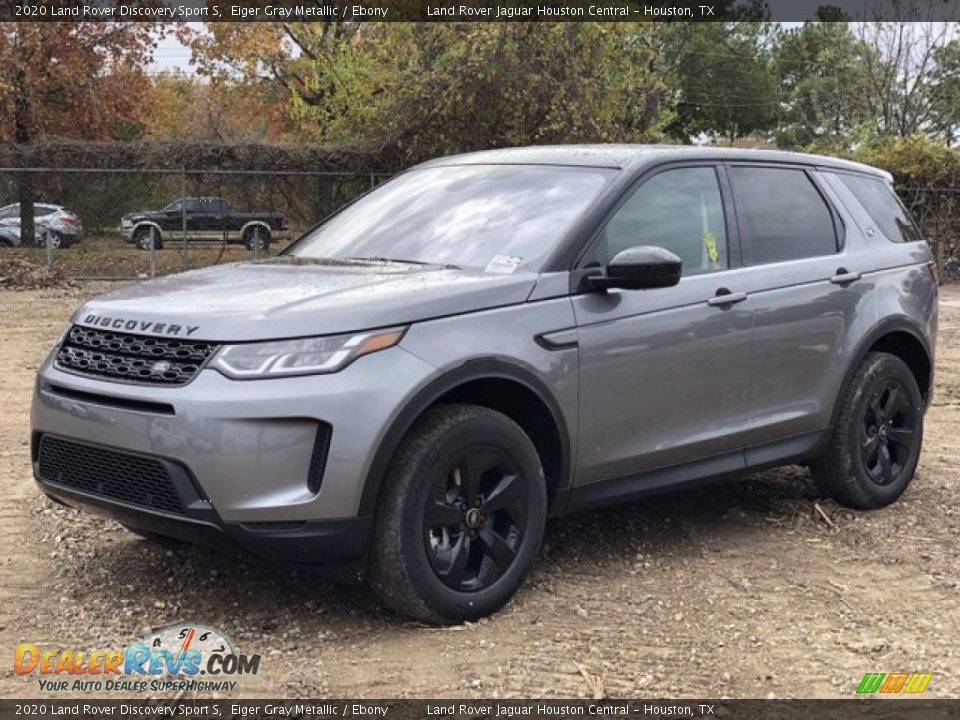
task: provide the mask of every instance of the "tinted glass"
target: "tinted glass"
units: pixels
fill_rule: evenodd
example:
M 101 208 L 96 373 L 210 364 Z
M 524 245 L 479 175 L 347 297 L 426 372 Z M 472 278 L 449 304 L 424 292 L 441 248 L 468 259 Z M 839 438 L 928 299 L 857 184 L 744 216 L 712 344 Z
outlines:
M 751 252 L 751 263 L 760 264 L 833 254 L 838 250 L 838 241 L 832 215 L 825 201 L 807 174 L 803 170 L 759 167 L 735 167 L 730 170 L 737 206 L 737 215 L 742 235 Z
M 164 211 L 168 213 L 172 213 L 176 212 L 177 213 L 181 212 L 182 206 L 182 202 L 178 201 L 167 206 Z
M 11 205 L 0 209 L 0 219 L 7 219 L 19 216 L 19 205 Z
M 837 174 L 839 178 L 855 196 L 877 225 L 879 230 L 892 242 L 909 242 L 922 240 L 922 236 L 906 210 L 888 183 L 880 178 L 857 175 Z
M 645 181 L 616 212 L 604 229 L 607 262 L 619 252 L 632 246 L 645 245 L 667 248 L 683 260 L 682 275 L 694 275 L 728 267 L 728 252 L 722 198 L 715 170 L 711 167 L 694 167 L 664 171 Z
M 426 168 L 403 173 L 343 210 L 292 247 L 292 255 L 307 257 L 356 258 L 388 258 L 509 272 L 522 264 L 534 263 L 544 258 L 617 171 L 606 169 L 550 166 L 472 165 Z
M 54 207 L 48 206 L 35 206 L 35 210 L 34 215 L 37 217 L 42 217 L 47 216 L 52 214 L 58 210 Z

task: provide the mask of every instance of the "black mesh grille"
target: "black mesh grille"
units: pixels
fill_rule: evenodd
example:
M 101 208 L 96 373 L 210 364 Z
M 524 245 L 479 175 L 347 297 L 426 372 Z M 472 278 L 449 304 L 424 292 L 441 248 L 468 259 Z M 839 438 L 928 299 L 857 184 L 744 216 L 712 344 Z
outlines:
M 45 434 L 40 441 L 38 457 L 40 478 L 46 482 L 130 504 L 171 513 L 181 514 L 185 511 L 164 463 L 156 459 L 71 441 Z
M 186 384 L 194 378 L 208 358 L 218 349 L 218 345 L 202 341 L 160 338 L 84 327 L 75 325 L 69 331 L 58 353 L 57 363 L 61 368 L 78 373 L 139 383 L 177 386 Z

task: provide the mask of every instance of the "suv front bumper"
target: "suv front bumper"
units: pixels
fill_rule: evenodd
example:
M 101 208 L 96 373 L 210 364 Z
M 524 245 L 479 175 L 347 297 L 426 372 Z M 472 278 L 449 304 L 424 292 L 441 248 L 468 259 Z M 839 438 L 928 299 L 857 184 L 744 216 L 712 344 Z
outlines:
M 399 347 L 364 357 L 336 374 L 265 380 L 233 381 L 210 369 L 202 370 L 192 382 L 182 387 L 162 387 L 110 382 L 64 372 L 49 359 L 41 368 L 35 390 L 32 417 L 34 474 L 44 492 L 68 504 L 88 507 L 138 529 L 184 539 L 237 544 L 262 556 L 304 563 L 336 561 L 363 554 L 371 520 L 359 514 L 362 492 L 375 453 L 392 421 L 410 396 L 434 377 L 436 369 Z M 167 466 L 183 503 L 181 512 L 129 501 L 129 497 L 105 494 L 89 484 L 71 486 L 42 475 L 39 463 L 40 440 L 45 435 L 108 452 L 113 451 Z M 318 486 L 311 478 L 319 429 L 326 424 L 331 428 Z

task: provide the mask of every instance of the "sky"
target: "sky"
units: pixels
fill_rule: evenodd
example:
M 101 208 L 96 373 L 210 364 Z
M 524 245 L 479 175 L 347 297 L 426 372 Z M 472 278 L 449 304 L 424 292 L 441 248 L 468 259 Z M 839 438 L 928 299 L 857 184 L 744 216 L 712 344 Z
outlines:
M 167 36 L 160 43 L 154 53 L 154 60 L 150 67 L 150 72 L 160 72 L 178 70 L 186 74 L 193 74 L 194 70 L 190 63 L 190 50 L 182 45 L 174 36 Z M 189 23 L 188 26 L 200 26 L 200 23 Z

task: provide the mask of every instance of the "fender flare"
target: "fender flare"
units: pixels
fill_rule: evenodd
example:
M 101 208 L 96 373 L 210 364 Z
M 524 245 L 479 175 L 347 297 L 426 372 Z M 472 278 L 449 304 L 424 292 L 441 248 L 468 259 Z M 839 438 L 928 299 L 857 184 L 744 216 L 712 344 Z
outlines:
M 131 231 L 131 242 L 141 228 L 146 227 L 152 227 L 156 229 L 157 234 L 157 238 L 162 244 L 163 240 L 163 230 L 156 222 L 145 220 L 143 220 L 135 223 Z
M 241 227 L 240 232 L 240 236 L 242 239 L 250 228 L 258 226 L 263 228 L 267 231 L 268 235 L 272 236 L 273 230 L 266 221 L 256 220 L 248 222 Z
M 919 342 L 933 371 L 933 357 L 929 344 L 920 328 L 915 323 L 905 316 L 892 316 L 883 319 L 873 327 L 861 340 L 853 354 L 853 359 L 846 371 L 831 413 L 830 426 L 831 432 L 836 423 L 841 407 L 841 403 L 854 374 L 863 362 L 871 347 L 884 336 L 897 332 L 902 332 L 908 334 Z
M 394 419 L 378 445 L 365 479 L 358 515 L 363 516 L 373 515 L 391 462 L 404 437 L 419 417 L 442 396 L 462 385 L 478 380 L 498 379 L 516 382 L 534 393 L 544 402 L 556 428 L 560 446 L 560 463 L 557 482 L 552 490 L 553 500 L 551 514 L 561 513 L 572 481 L 572 459 L 570 433 L 559 404 L 550 390 L 533 372 L 513 362 L 494 358 L 484 358 L 469 361 L 435 379 L 419 390 Z

